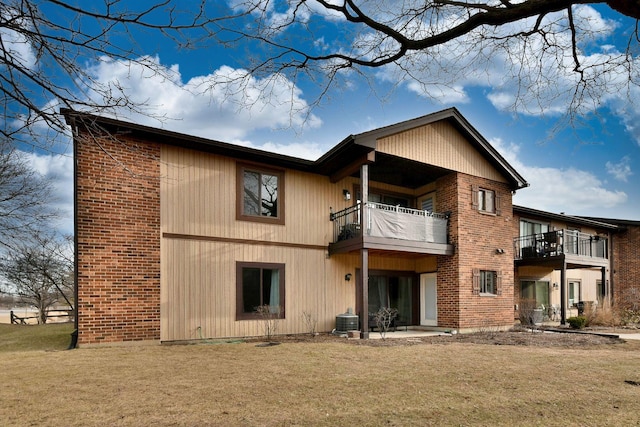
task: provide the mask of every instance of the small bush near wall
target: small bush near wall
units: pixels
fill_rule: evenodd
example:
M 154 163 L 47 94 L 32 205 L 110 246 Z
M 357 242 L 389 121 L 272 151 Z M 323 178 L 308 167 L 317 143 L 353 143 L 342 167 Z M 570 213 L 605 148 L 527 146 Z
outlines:
M 571 328 L 576 329 L 581 329 L 585 327 L 587 320 L 588 319 L 584 316 L 575 316 L 567 319 L 567 321 L 571 327 Z
M 633 326 L 640 327 L 640 310 L 625 309 L 620 311 L 620 316 L 621 320 L 620 321 L 622 325 L 629 326 Z
M 537 308 L 537 304 L 535 299 L 521 299 L 519 306 L 519 319 L 522 325 L 529 326 L 534 326 L 536 321 L 535 310 Z

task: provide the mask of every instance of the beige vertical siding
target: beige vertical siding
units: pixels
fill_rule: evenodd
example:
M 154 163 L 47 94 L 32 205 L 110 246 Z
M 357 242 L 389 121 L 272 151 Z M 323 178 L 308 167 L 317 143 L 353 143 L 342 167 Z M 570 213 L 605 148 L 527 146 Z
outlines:
M 333 329 L 336 315 L 345 312 L 347 308 L 355 306 L 355 294 L 354 281 L 346 282 L 344 276 L 349 269 L 340 267 L 340 260 L 327 259 L 323 251 L 273 247 L 266 249 L 258 245 L 252 245 L 180 239 L 164 239 L 164 259 L 170 259 L 171 263 L 163 263 L 162 325 L 160 338 L 164 341 L 218 337 L 254 336 L 263 334 L 261 321 L 252 320 L 235 320 L 236 282 L 236 261 L 272 262 L 285 264 L 285 319 L 279 321 L 278 333 L 303 333 L 308 332 L 302 316 L 304 310 L 319 320 L 318 330 L 327 331 Z
M 163 146 L 162 153 L 161 215 L 163 232 L 242 239 L 251 239 L 314 245 L 327 245 L 332 232 L 332 224 L 329 220 L 329 207 L 339 210 L 349 206 L 343 199 L 342 188 L 352 190 L 354 179 L 350 178 L 333 185 L 327 177 L 289 170 L 285 172 L 285 226 L 244 221 L 236 221 L 236 160 L 228 158 L 179 148 Z
M 318 330 L 329 331 L 335 327 L 335 316 L 355 306 L 355 280 L 346 283 L 344 276 L 349 272 L 354 272 L 358 257 L 327 257 L 327 247 L 333 232 L 333 225 L 329 220 L 329 207 L 339 210 L 352 203 L 344 201 L 342 189 L 352 189 L 355 181 L 352 177 L 332 185 L 328 178 L 289 170 L 285 171 L 285 225 L 265 224 L 236 220 L 236 163 L 233 159 L 172 147 L 162 147 L 161 226 L 163 234 L 161 250 L 161 340 L 173 340 L 262 335 L 262 324 L 257 320 L 235 320 L 236 284 L 236 261 L 280 263 L 285 264 L 286 319 L 279 322 L 279 333 L 307 333 L 301 312 L 306 311 L 318 319 Z
M 452 170 L 501 182 L 506 182 L 501 173 L 497 170 L 450 124 L 446 122 L 438 122 L 386 137 L 378 140 L 377 151 L 426 163 Z
M 162 315 L 161 340 L 166 341 L 221 337 L 254 336 L 262 334 L 262 322 L 253 320 L 235 320 L 236 282 L 236 261 L 251 261 L 281 263 L 285 264 L 285 303 L 286 319 L 279 321 L 279 333 L 304 333 L 309 332 L 301 314 L 305 311 L 318 319 L 318 331 L 331 331 L 335 326 L 335 316 L 356 306 L 355 296 L 356 288 L 355 272 L 359 267 L 359 255 L 341 255 L 327 258 L 324 251 L 281 247 L 269 247 L 267 251 L 263 246 L 174 238 L 164 238 L 163 243 L 163 260 L 172 260 L 163 264 L 161 306 Z M 415 271 L 416 263 L 427 266 L 427 270 L 434 270 L 436 257 L 428 257 L 423 260 L 399 258 L 370 257 L 370 269 Z M 348 282 L 344 278 L 350 272 L 354 278 Z

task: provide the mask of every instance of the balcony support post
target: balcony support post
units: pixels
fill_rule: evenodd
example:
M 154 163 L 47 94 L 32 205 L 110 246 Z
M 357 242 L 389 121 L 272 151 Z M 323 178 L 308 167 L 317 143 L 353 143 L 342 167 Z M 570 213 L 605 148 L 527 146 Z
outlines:
M 369 280 L 368 261 L 368 249 L 361 249 L 361 272 L 360 276 L 361 282 L 357 286 L 361 286 L 362 294 L 362 318 L 361 322 L 362 324 L 361 339 L 369 339 L 369 324 L 368 301 L 368 284 Z
M 561 304 L 561 325 L 565 325 L 566 323 L 567 300 L 566 283 L 566 261 L 563 257 L 561 272 L 560 284 Z
M 360 250 L 361 256 L 361 283 L 357 284 L 362 288 L 362 324 L 361 339 L 369 339 L 369 328 L 368 297 L 368 284 L 369 280 L 368 261 L 368 249 L 364 248 Z M 365 233 L 368 225 L 368 219 L 365 212 L 368 212 L 367 206 L 368 196 L 368 164 L 363 164 L 361 167 L 360 178 L 362 201 L 360 212 L 361 233 Z
M 597 299 L 602 299 L 603 303 L 606 297 L 608 290 L 607 292 L 607 287 L 606 272 L 607 268 L 605 267 L 601 267 L 601 275 L 602 291 L 603 295 L 597 295 Z M 603 296 L 602 297 L 602 298 L 599 297 Z

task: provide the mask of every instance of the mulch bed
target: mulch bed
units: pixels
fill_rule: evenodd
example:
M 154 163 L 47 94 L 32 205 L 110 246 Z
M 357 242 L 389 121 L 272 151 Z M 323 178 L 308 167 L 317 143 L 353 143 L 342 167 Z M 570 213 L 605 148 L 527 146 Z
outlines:
M 484 332 L 450 335 L 403 338 L 372 339 L 366 340 L 350 339 L 330 334 L 319 334 L 314 337 L 304 334 L 300 335 L 278 336 L 274 339 L 279 342 L 314 343 L 324 343 L 331 342 L 380 347 L 434 344 L 443 345 L 457 343 L 463 343 L 485 345 L 501 345 L 568 348 L 583 348 L 618 345 L 624 343 L 622 339 L 586 333 L 560 333 L 521 331 L 506 331 L 504 332 Z

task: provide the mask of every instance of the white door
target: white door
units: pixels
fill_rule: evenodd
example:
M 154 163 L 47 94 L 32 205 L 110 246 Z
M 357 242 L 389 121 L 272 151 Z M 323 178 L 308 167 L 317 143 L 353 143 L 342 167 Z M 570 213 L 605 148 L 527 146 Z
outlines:
M 436 273 L 428 273 L 420 275 L 420 324 L 426 326 L 437 326 L 437 300 Z

